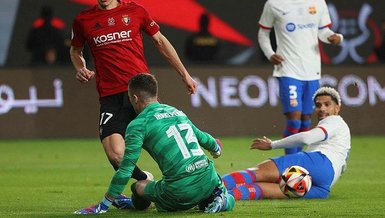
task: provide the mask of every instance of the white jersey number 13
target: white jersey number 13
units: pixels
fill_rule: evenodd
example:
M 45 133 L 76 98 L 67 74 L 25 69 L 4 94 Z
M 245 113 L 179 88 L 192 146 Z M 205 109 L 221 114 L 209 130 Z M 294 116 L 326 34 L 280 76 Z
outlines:
M 168 138 L 173 137 L 175 140 L 184 158 L 190 158 L 192 154 L 192 156 L 200 156 L 204 154 L 203 150 L 200 147 L 197 139 L 190 125 L 186 123 L 183 124 L 173 125 L 169 127 L 170 128 L 166 131 Z M 198 149 L 189 149 L 185 143 L 180 132 L 182 132 L 183 131 L 187 131 L 185 138 L 187 144 L 194 143 L 198 145 Z

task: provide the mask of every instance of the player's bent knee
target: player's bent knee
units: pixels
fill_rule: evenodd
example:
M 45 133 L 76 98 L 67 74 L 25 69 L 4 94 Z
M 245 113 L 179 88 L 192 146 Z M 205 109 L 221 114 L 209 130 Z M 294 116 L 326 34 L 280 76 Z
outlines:
M 137 186 L 141 184 L 136 184 L 139 182 L 136 182 L 131 185 L 132 197 L 132 202 L 135 209 L 140 210 L 144 210 L 148 208 L 150 206 L 151 202 L 138 194 L 137 190 Z
M 134 182 L 131 186 L 131 188 L 130 186 L 133 195 L 138 195 L 136 189 L 137 182 Z
M 121 162 L 121 158 L 117 157 L 108 157 L 110 163 L 113 167 L 116 172 L 119 168 Z
M 132 202 L 135 209 L 140 210 L 144 210 L 148 208 L 150 206 L 151 202 L 151 201 L 148 200 L 138 196 L 133 195 L 132 198 Z
M 137 195 L 143 197 L 145 195 L 144 191 L 148 183 L 154 182 L 153 181 L 145 180 L 139 180 L 141 181 L 137 181 L 135 187 L 135 191 Z

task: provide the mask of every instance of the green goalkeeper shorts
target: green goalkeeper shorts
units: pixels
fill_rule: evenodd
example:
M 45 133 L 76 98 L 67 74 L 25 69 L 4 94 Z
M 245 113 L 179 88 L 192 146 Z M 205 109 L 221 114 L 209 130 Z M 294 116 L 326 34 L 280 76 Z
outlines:
M 157 210 L 161 212 L 164 211 L 175 211 L 186 210 L 192 208 L 208 198 L 212 195 L 214 189 L 219 186 L 223 186 L 223 189 L 225 189 L 223 185 L 220 177 L 213 168 L 200 174 L 190 176 L 171 182 L 163 180 L 156 181 L 148 183 L 145 188 L 145 197 L 149 200 L 155 203 Z

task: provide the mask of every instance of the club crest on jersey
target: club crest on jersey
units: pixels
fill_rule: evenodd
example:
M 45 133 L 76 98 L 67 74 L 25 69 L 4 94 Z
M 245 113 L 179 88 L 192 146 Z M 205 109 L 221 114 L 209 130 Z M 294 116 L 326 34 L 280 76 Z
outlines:
M 298 105 L 298 101 L 295 99 L 291 99 L 290 102 L 290 106 L 295 107 Z
M 122 22 L 126 25 L 128 25 L 130 22 L 130 17 L 127 16 L 129 15 L 123 15 L 122 18 Z
M 308 12 L 313 15 L 317 13 L 316 7 L 315 6 L 311 6 L 308 8 Z
M 114 18 L 108 18 L 108 25 L 111 26 L 115 25 L 115 21 Z

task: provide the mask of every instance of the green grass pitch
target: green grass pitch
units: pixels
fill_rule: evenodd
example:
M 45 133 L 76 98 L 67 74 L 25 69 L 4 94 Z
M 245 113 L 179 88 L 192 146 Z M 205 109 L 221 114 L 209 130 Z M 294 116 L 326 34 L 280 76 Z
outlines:
M 106 190 L 113 173 L 113 169 L 109 164 L 97 139 L 80 139 L 78 140 L 0 140 L 0 217 L 73 217 L 73 211 L 99 202 Z M 385 137 L 356 136 L 352 138 L 352 148 L 346 172 L 332 189 L 329 199 L 325 200 L 269 200 L 237 202 L 234 211 L 210 215 L 194 210 L 172 213 L 157 213 L 153 205 L 145 212 L 129 211 L 123 211 L 112 208 L 106 213 L 97 217 L 202 217 L 206 216 L 215 217 L 385 217 L 385 181 L 384 177 L 385 159 Z M 252 138 L 223 138 L 223 156 L 215 161 L 216 168 L 220 174 L 253 166 L 266 158 L 282 154 L 283 150 L 266 151 L 268 152 L 249 150 L 249 145 Z M 160 178 L 160 171 L 147 153 L 143 152 L 139 162 L 140 167 L 153 173 L 156 178 Z M 130 192 L 127 188 L 125 193 L 129 196 Z

